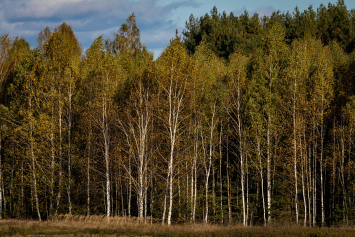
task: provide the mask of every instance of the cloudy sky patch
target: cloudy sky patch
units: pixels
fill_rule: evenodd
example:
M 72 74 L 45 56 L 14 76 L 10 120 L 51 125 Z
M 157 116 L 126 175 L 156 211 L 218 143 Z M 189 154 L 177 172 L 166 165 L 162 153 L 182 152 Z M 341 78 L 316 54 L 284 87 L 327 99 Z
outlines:
M 12 36 L 24 37 L 30 43 L 32 47 L 36 47 L 36 40 L 39 32 L 47 26 L 52 30 L 63 22 L 71 25 L 79 41 L 84 48 L 89 48 L 94 39 L 101 35 L 105 38 L 112 38 L 114 32 L 118 30 L 122 23 L 134 12 L 136 16 L 137 25 L 141 32 L 141 41 L 146 45 L 148 49 L 155 51 L 155 58 L 168 45 L 170 41 L 174 36 L 177 28 L 180 35 L 191 13 L 197 18 L 210 12 L 215 4 L 219 12 L 225 11 L 228 15 L 231 11 L 238 16 L 247 10 L 250 16 L 257 12 L 261 16 L 269 16 L 274 11 L 279 10 L 283 12 L 289 11 L 292 12 L 296 6 L 302 11 L 312 4 L 315 11 L 322 2 L 325 6 L 329 3 L 319 0 L 307 0 L 296 1 L 270 0 L 266 2 L 263 0 L 243 1 L 239 0 L 221 0 L 217 1 L 213 0 L 0 0 L 0 34 L 8 33 Z M 349 9 L 355 8 L 355 1 L 346 0 L 345 3 Z M 337 3 L 333 0 L 332 4 Z

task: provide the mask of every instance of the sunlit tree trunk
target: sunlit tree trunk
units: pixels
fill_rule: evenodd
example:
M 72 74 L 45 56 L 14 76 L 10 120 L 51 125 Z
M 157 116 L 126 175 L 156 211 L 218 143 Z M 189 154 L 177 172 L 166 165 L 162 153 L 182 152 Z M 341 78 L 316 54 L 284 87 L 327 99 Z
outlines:
M 261 147 L 260 143 L 261 143 L 259 135 L 257 134 L 256 140 L 257 142 L 257 151 L 259 163 L 260 174 L 261 184 L 262 203 L 263 209 L 263 215 L 264 225 L 265 227 L 267 223 L 266 216 L 265 199 L 264 192 L 264 184 L 263 169 L 261 157 Z
M 195 120 L 194 132 L 193 153 L 193 157 L 191 171 L 191 221 L 194 225 L 195 224 L 196 206 L 197 186 L 197 167 L 198 147 L 198 136 L 197 127 L 197 123 Z
M 351 168 L 351 155 L 352 145 L 353 121 L 353 115 L 351 115 L 349 121 L 350 125 L 349 123 L 350 128 L 348 134 L 348 157 L 348 173 L 347 182 L 350 182 Z M 351 204 L 351 197 L 349 189 L 348 190 L 348 200 L 347 207 L 350 208 Z M 348 212 L 347 210 L 347 216 L 346 222 L 348 223 L 349 219 Z
M 59 168 L 59 172 L 58 191 L 57 200 L 56 211 L 56 215 L 58 215 L 59 206 L 61 197 L 62 176 L 62 103 L 60 99 L 59 100 L 59 108 L 58 113 L 59 131 Z M 59 90 L 59 94 L 61 94 L 60 92 Z
M 213 146 L 213 140 L 215 124 L 215 119 L 216 105 L 214 102 L 213 108 L 211 121 L 209 125 L 209 130 L 210 134 L 209 141 L 209 145 L 205 144 L 204 143 L 204 137 L 202 133 L 201 134 L 202 141 L 202 145 L 204 152 L 204 163 L 206 175 L 205 190 L 205 199 L 206 203 L 205 210 L 205 224 L 209 223 L 208 222 L 208 216 L 209 210 L 208 199 L 209 183 L 209 179 L 211 171 L 212 164 Z M 206 148 L 208 145 L 208 154 L 206 154 Z
M 309 206 L 308 204 L 309 210 L 309 226 L 312 226 L 312 211 L 313 195 L 313 190 L 312 175 L 311 162 L 312 164 L 311 153 L 311 145 L 309 145 L 308 158 L 309 162 L 308 163 L 308 174 L 307 178 L 308 182 L 308 194 Z
M 39 203 L 37 187 L 36 167 L 36 164 L 34 150 L 34 142 L 33 131 L 33 127 L 32 104 L 32 99 L 30 94 L 29 96 L 29 120 L 29 135 L 30 135 L 29 139 L 30 139 L 29 143 L 30 147 L 30 151 L 32 167 L 33 189 L 34 187 L 34 196 L 36 204 L 36 209 L 39 221 L 41 221 L 41 216 L 39 208 Z
M 221 120 L 221 124 L 220 137 L 219 142 L 220 160 L 219 168 L 220 174 L 219 172 L 220 182 L 220 202 L 221 220 L 221 224 L 225 223 L 224 222 L 224 218 L 223 203 L 223 186 L 222 169 L 222 143 L 223 125 Z
M 303 155 L 303 151 L 302 142 L 301 143 L 302 138 L 300 138 L 300 149 L 301 163 L 301 167 L 302 175 L 301 173 L 302 183 L 302 191 L 303 195 L 304 209 L 304 227 L 306 227 L 307 223 L 307 203 L 305 189 L 305 182 L 304 178 L 305 174 L 304 175 L 305 171 L 304 169 L 305 163 L 306 165 L 305 159 Z M 304 142 L 303 146 L 307 145 Z
M 50 186 L 51 190 L 50 203 L 49 214 L 51 217 L 52 213 L 53 206 L 54 190 L 54 181 L 55 163 L 55 154 L 54 135 L 54 97 L 53 92 L 54 88 L 51 88 L 52 92 L 51 96 L 52 101 L 51 110 L 51 123 L 50 134 L 51 152 L 51 182 Z M 53 82 L 53 77 L 52 79 L 52 84 Z
M 346 222 L 346 196 L 345 177 L 344 173 L 345 159 L 345 141 L 344 128 L 343 121 L 341 121 L 340 136 L 341 153 L 340 158 L 340 175 L 341 180 L 340 180 L 342 188 L 343 198 L 342 196 L 343 206 L 343 222 Z
M 313 105 L 313 116 L 312 120 L 313 124 L 313 163 L 313 188 L 312 192 L 313 196 L 313 226 L 316 226 L 317 207 L 316 199 L 317 185 L 317 174 L 316 170 L 317 164 L 317 141 L 315 135 L 316 137 L 315 131 L 316 133 L 315 126 L 315 111 L 314 104 Z M 312 102 L 314 103 L 314 101 Z
M 268 218 L 268 223 L 271 223 L 271 150 L 270 131 L 271 121 L 271 117 L 269 114 L 268 118 L 267 127 L 267 200 Z
M 323 102 L 324 96 L 322 92 L 321 105 L 321 123 L 320 134 L 321 142 L 320 161 L 320 177 L 321 185 L 321 216 L 321 225 L 324 226 L 325 222 L 325 217 L 324 198 L 324 190 L 323 171 L 323 156 L 324 132 L 324 109 Z M 323 84 L 323 79 L 322 82 Z
M 110 139 L 109 135 L 108 112 L 107 95 L 105 90 L 103 97 L 102 98 L 102 120 L 101 129 L 103 134 L 104 144 L 104 154 L 106 170 L 105 172 L 106 182 L 106 202 L 107 206 L 106 211 L 107 220 L 109 221 L 111 207 L 110 192 L 110 180 L 109 153 L 110 143 L 109 139 Z M 108 83 L 108 75 L 106 75 L 106 83 Z

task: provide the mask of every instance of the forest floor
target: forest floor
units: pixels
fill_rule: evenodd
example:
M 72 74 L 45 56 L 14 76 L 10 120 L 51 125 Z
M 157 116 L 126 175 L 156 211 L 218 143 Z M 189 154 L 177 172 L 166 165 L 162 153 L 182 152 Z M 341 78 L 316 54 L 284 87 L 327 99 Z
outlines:
M 103 217 L 97 218 L 90 218 L 92 219 L 84 218 L 81 220 L 76 219 L 61 218 L 54 220 L 44 221 L 20 220 L 12 219 L 0 220 L 0 237 L 10 236 L 45 237 L 49 236 L 54 237 L 116 237 L 139 236 L 169 236 L 174 237 L 181 236 L 219 236 L 253 236 L 257 237 L 268 236 L 307 236 L 311 237 L 334 236 L 355 236 L 355 227 L 332 227 L 318 228 L 287 226 L 263 227 L 245 227 L 234 225 L 230 226 L 216 225 L 205 225 L 201 224 L 191 225 L 173 225 L 169 227 L 167 225 L 144 223 L 140 224 L 135 220 L 124 218 L 111 218 L 108 223 Z

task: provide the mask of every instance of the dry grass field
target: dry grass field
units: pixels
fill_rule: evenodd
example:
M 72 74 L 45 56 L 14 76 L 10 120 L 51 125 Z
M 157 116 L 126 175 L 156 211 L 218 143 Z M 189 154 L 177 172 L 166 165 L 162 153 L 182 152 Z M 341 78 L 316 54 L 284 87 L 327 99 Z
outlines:
M 140 223 L 136 218 L 115 217 L 111 217 L 109 221 L 103 216 L 74 216 L 62 215 L 47 221 L 40 222 L 36 221 L 8 219 L 9 220 L 0 220 L 0 237 L 5 236 L 13 236 L 44 237 L 48 236 L 59 237 L 69 236 L 76 237 L 84 237 L 143 236 L 212 236 L 253 236 L 257 237 L 266 236 L 308 236 L 312 237 L 331 236 L 355 236 L 355 229 L 350 227 L 328 228 L 307 228 L 291 226 L 259 227 L 226 226 L 218 225 L 205 225 L 201 224 L 191 225 L 176 225 L 168 226 L 157 223 L 151 224 L 149 219 L 146 223 Z

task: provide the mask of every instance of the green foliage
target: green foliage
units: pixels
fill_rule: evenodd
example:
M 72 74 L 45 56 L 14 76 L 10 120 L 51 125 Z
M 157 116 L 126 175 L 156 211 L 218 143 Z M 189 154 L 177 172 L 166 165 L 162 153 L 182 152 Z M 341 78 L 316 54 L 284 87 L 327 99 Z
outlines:
M 48 27 L 39 33 L 37 48 L 32 49 L 24 39 L 0 35 L 0 182 L 2 217 L 49 218 L 55 211 L 66 214 L 71 205 L 73 214 L 102 214 L 107 207 L 106 184 L 110 185 L 111 208 L 115 216 L 137 216 L 139 197 L 143 204 L 143 213 L 158 223 L 161 219 L 171 177 L 172 219 L 174 223 L 185 224 L 204 220 L 207 203 L 210 223 L 241 223 L 243 217 L 242 198 L 244 193 L 248 226 L 264 223 L 263 208 L 270 191 L 271 207 L 271 225 L 295 223 L 295 180 L 297 180 L 299 217 L 306 218 L 306 225 L 322 225 L 320 207 L 323 198 L 327 224 L 353 224 L 355 220 L 354 205 L 355 181 L 354 177 L 355 93 L 354 10 L 348 11 L 343 1 L 339 0 L 336 4 L 321 5 L 316 11 L 310 7 L 303 12 L 296 8 L 293 13 L 274 12 L 270 17 L 249 16 L 247 10 L 239 16 L 218 12 L 215 6 L 210 13 L 198 18 L 190 15 L 182 41 L 177 35 L 156 61 L 140 40 L 140 33 L 133 13 L 115 34 L 113 40 L 106 40 L 100 35 L 84 53 L 71 27 L 65 23 L 51 31 Z M 299 229 L 258 229 L 254 231 L 227 228 L 223 230 L 173 233 L 163 230 L 156 235 L 277 235 L 298 233 Z M 42 231 L 6 227 L 0 235 L 37 234 Z M 118 231 L 94 226 L 80 231 L 91 234 L 110 234 Z M 304 236 L 332 235 L 332 231 L 305 229 Z M 174 154 L 170 177 L 168 171 L 170 154 Z M 315 224 L 310 219 L 314 209 L 316 215 Z M 266 180 L 270 180 L 271 190 L 267 189 Z M 295 163 L 295 175 L 289 175 Z M 324 186 L 323 197 L 321 193 L 321 178 Z M 106 170 L 110 178 L 107 183 Z

